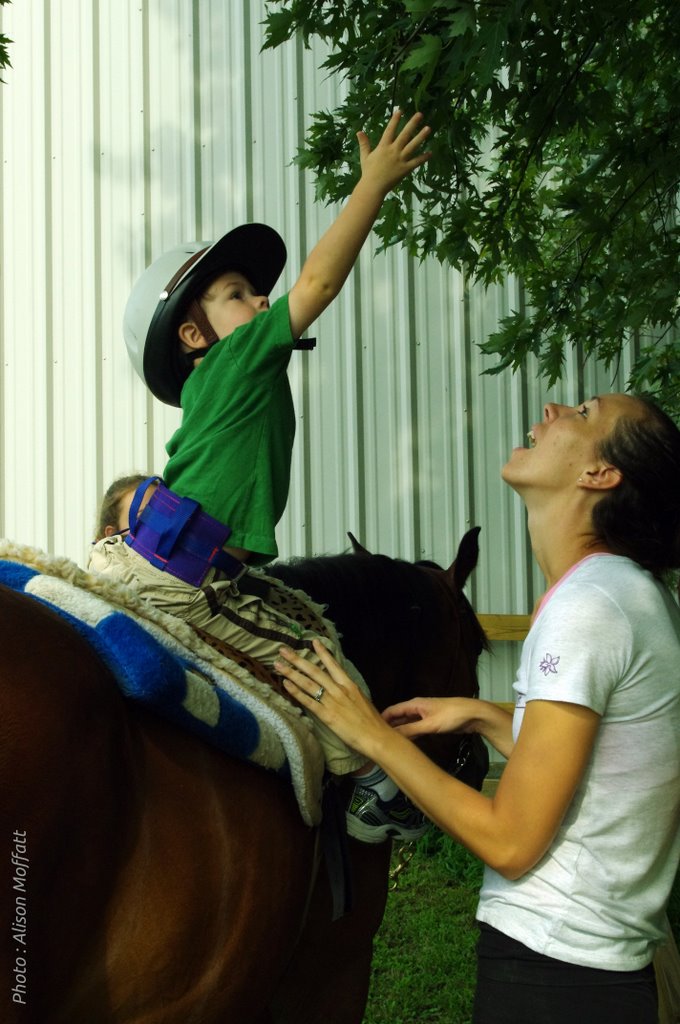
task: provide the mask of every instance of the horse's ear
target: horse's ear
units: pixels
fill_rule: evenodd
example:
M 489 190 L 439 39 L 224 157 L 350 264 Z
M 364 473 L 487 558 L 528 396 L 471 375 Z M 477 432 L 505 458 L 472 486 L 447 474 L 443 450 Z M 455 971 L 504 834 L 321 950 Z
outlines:
M 359 543 L 352 533 L 348 531 L 348 536 L 350 540 L 352 547 L 353 552 L 359 554 L 371 554 L 368 550 Z
M 477 565 L 479 551 L 478 538 L 481 528 L 473 527 L 464 536 L 460 542 L 456 558 L 447 571 L 447 576 L 451 585 L 457 590 L 462 591 L 470 574 Z

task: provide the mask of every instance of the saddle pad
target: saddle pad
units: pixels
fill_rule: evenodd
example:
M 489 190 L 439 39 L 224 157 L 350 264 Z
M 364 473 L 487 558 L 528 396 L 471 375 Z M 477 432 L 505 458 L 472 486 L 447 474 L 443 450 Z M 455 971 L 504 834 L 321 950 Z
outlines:
M 139 702 L 229 754 L 274 771 L 292 783 L 303 820 L 309 825 L 317 825 L 321 817 L 321 797 L 324 762 L 322 751 L 312 731 L 309 719 L 275 691 L 200 639 L 186 623 L 157 609 L 139 597 L 132 588 L 80 569 L 74 562 L 5 540 L 0 540 L 0 583 L 46 604 L 59 614 L 89 642 L 109 668 L 125 697 Z

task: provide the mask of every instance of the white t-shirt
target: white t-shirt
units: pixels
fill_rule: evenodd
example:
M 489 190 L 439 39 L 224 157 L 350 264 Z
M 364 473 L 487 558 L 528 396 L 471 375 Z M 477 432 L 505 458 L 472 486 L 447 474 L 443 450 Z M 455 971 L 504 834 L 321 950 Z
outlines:
M 593 709 L 602 717 L 591 760 L 549 851 L 533 869 L 517 880 L 509 881 L 487 867 L 477 917 L 537 952 L 571 963 L 611 970 L 637 970 L 651 961 L 656 944 L 664 938 L 664 911 L 680 857 L 680 611 L 665 588 L 629 558 L 610 555 L 592 555 L 580 562 L 546 596 L 524 644 L 515 689 L 517 698 L 512 731 L 517 737 L 527 701 L 537 699 L 576 703 Z

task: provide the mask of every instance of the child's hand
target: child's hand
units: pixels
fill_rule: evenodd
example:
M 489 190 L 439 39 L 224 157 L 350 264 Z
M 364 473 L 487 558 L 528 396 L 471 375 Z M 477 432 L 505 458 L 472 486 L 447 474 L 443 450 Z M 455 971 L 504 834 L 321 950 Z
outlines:
M 399 133 L 397 129 L 402 116 L 401 111 L 397 108 L 393 113 L 377 146 L 373 150 L 365 132 L 360 130 L 357 134 L 362 172 L 362 180 L 374 184 L 384 195 L 408 174 L 428 160 L 431 152 L 418 153 L 419 148 L 432 130 L 427 126 L 420 127 L 424 116 L 420 113 L 414 114 Z

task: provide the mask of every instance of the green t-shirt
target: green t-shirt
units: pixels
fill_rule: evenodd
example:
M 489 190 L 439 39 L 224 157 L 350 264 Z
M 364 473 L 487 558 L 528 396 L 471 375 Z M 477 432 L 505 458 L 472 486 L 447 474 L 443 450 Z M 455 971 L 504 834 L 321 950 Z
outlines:
M 288 364 L 295 342 L 291 334 L 287 296 L 282 296 L 269 309 L 212 346 L 184 384 L 181 395 L 182 423 L 166 446 L 169 458 L 164 475 L 165 484 L 178 494 L 197 500 L 207 513 L 233 529 L 228 544 L 254 552 L 251 564 L 261 564 L 278 555 L 274 529 L 285 508 L 289 488 L 291 455 L 295 432 L 295 415 L 287 373 Z

